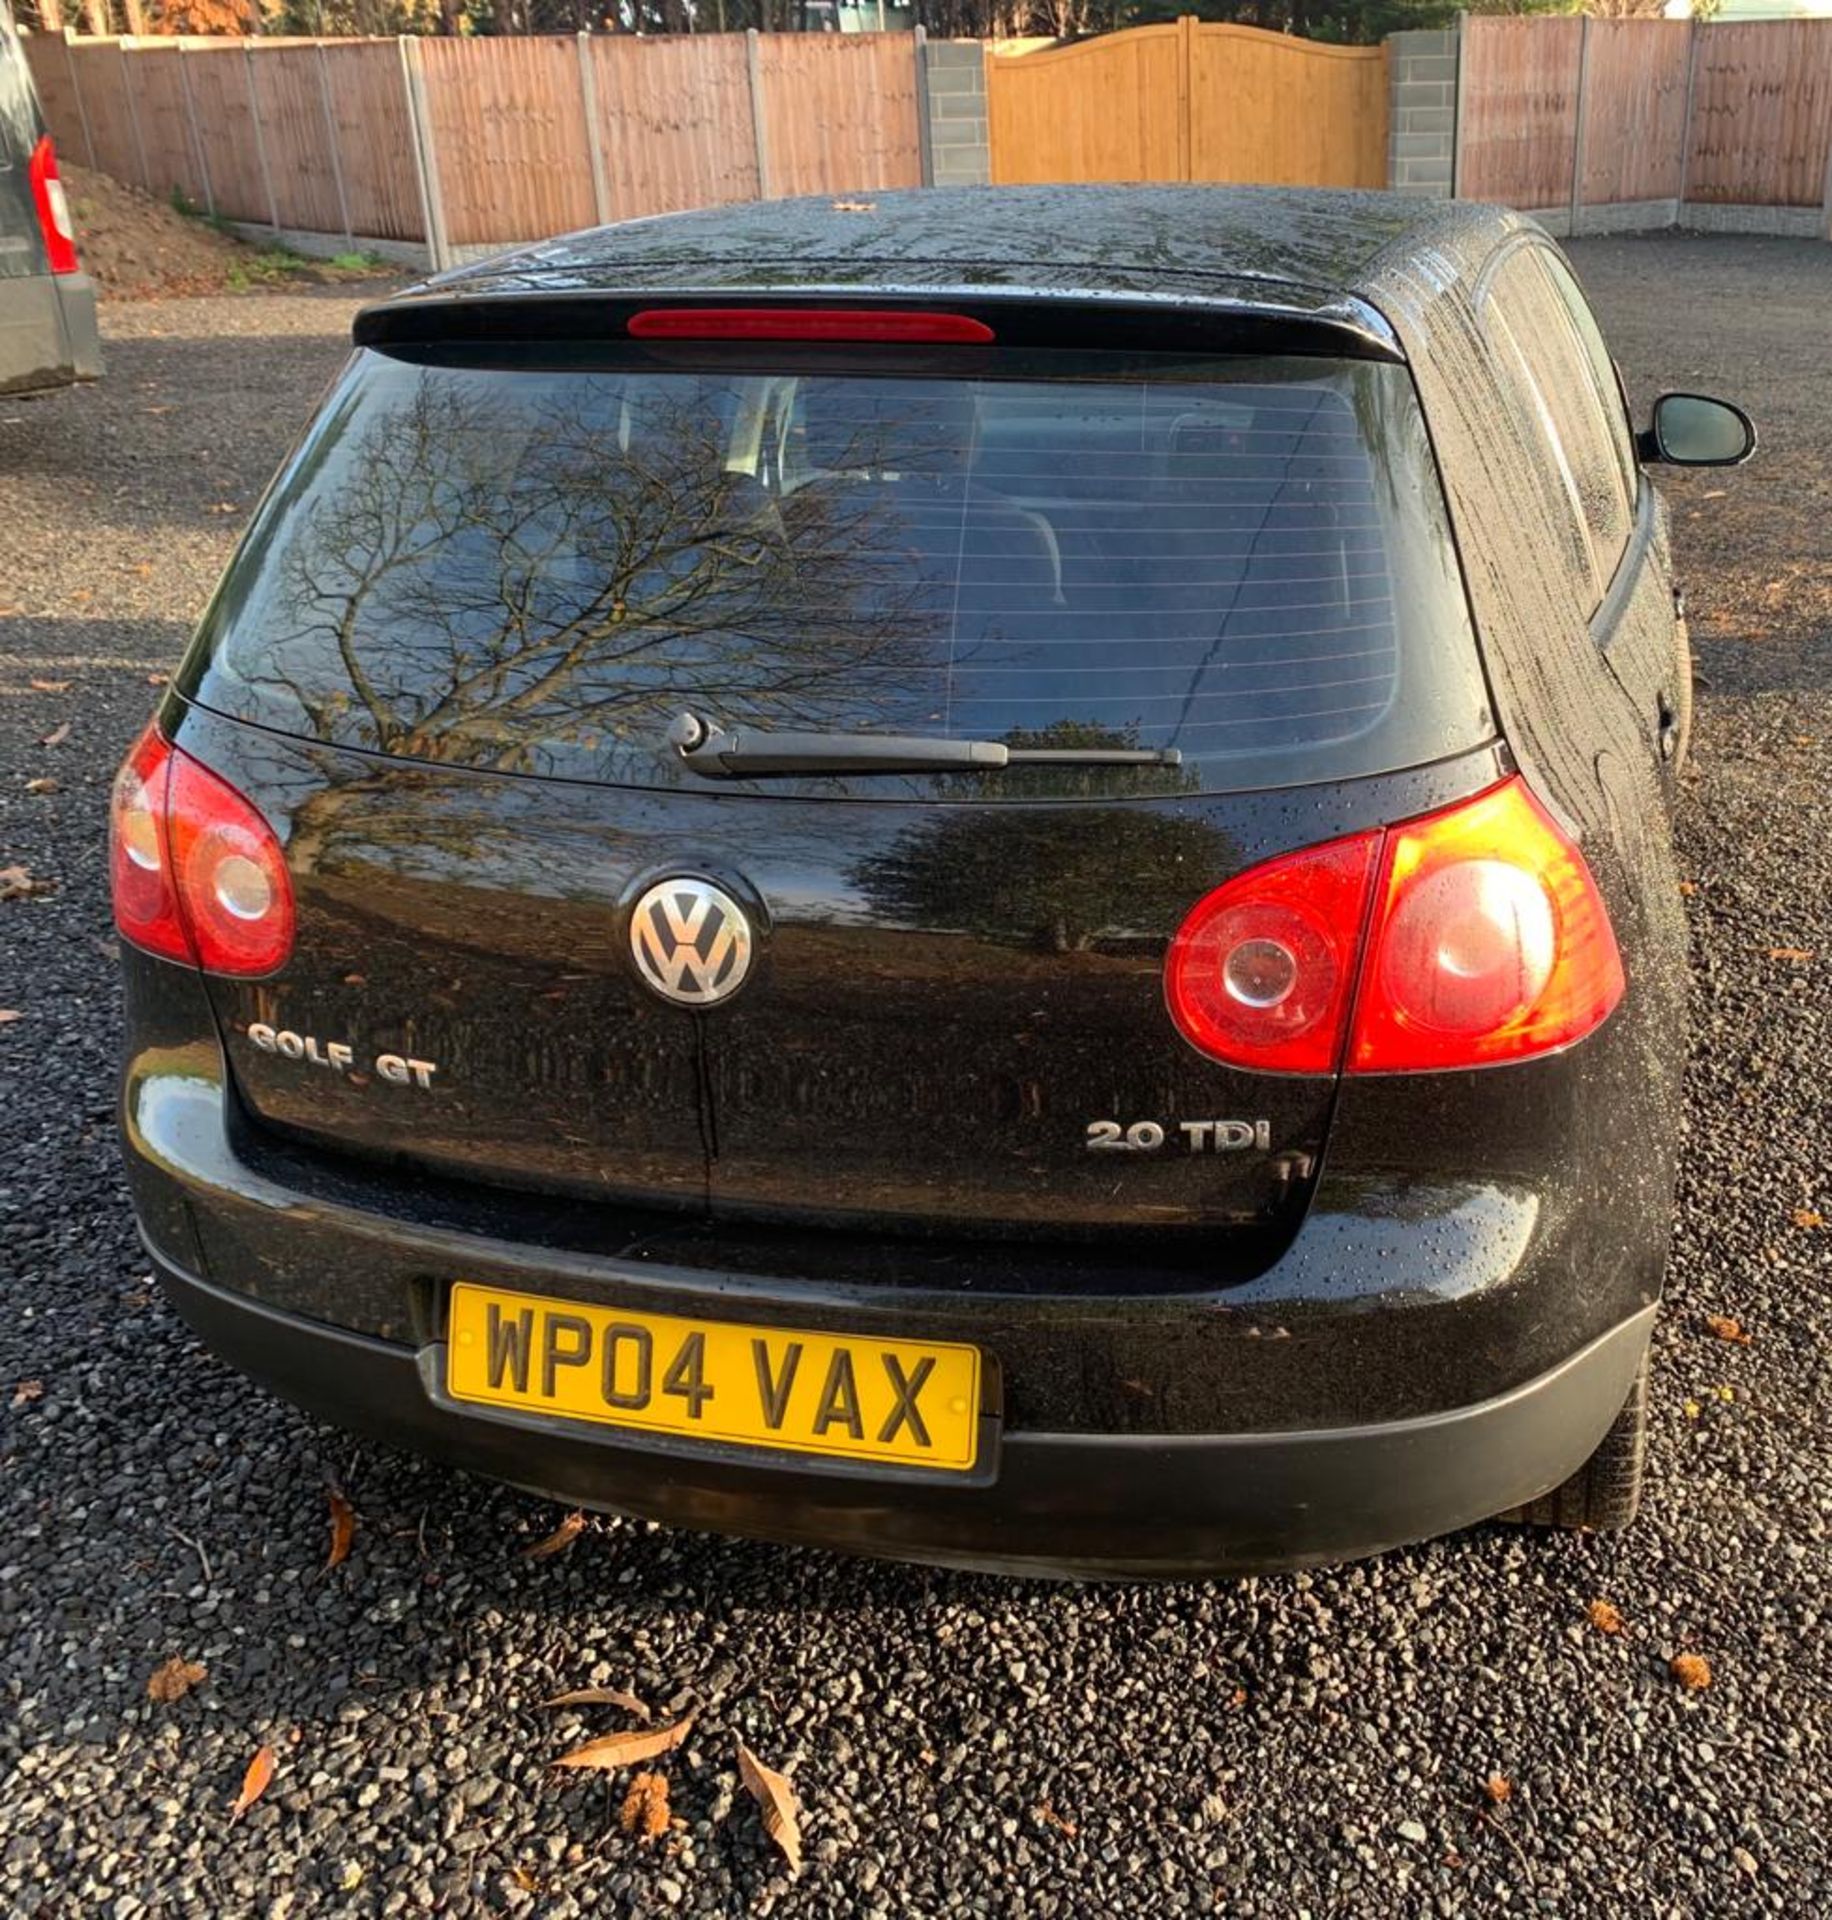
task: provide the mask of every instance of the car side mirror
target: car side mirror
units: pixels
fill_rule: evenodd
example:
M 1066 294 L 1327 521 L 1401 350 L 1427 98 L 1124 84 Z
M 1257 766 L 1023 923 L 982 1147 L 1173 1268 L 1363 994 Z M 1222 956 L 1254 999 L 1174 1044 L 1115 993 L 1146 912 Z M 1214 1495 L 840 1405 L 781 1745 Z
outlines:
M 1670 392 L 1659 397 L 1653 405 L 1650 428 L 1638 437 L 1642 460 L 1687 466 L 1732 466 L 1748 461 L 1757 447 L 1755 425 L 1741 409 L 1725 401 L 1697 394 Z

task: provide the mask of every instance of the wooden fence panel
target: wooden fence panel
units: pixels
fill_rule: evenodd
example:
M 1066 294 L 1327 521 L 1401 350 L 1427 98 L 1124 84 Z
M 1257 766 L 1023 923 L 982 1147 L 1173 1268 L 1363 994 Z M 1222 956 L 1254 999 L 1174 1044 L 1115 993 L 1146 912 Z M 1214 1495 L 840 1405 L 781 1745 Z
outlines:
M 1181 24 L 1171 23 L 1137 28 L 1057 49 L 1019 54 L 988 54 L 986 69 L 991 180 L 999 184 L 1092 181 L 1174 181 L 1188 176 L 1182 124 L 1187 108 Z
M 251 65 L 276 203 L 281 225 L 307 231 L 335 233 L 342 231 L 342 213 L 325 130 L 322 93 L 316 47 L 298 44 L 255 51 Z
M 1384 188 L 1387 184 L 1389 99 L 1387 48 L 1327 45 L 1240 25 L 1200 24 L 1192 26 L 1189 87 L 1189 179 L 1199 181 Z
M 584 125 L 582 82 L 575 37 L 428 38 L 420 44 L 432 138 L 450 242 L 458 246 L 537 239 L 593 224 L 595 216 L 590 156 Z
M 1593 205 L 1679 198 L 1683 189 L 1687 91 L 1694 28 L 1684 20 L 1594 18 L 1588 22 L 1583 148 L 1580 164 L 1580 202 Z
M 773 196 L 919 186 L 922 178 L 913 34 L 873 33 L 856 35 L 772 34 L 760 37 L 760 61 L 769 193 Z
M 325 44 L 322 51 L 351 224 L 356 236 L 412 241 L 426 238 L 400 48 L 393 39 Z
M 1702 29 L 1695 76 L 1687 196 L 1694 201 L 1798 207 L 1822 205 L 1832 136 L 1832 19 L 1715 24 Z
M 134 108 L 127 86 L 127 63 L 135 57 L 114 40 L 90 40 L 70 49 L 70 62 L 83 96 L 83 112 L 88 116 L 90 136 L 95 145 L 95 164 L 104 172 L 141 188 L 147 183 L 140 161 L 140 143 L 134 133 Z
M 606 171 L 610 217 L 621 219 L 757 198 L 760 192 L 744 36 L 730 34 L 653 37 L 595 36 L 586 44 L 594 67 L 600 141 Z
M 181 53 L 175 43 L 167 41 L 159 44 L 136 46 L 130 53 L 129 71 L 145 158 L 148 190 L 161 200 L 178 196 L 200 209 L 206 202 L 202 172 L 191 135 L 180 70 Z
M 1463 23 L 1459 195 L 1469 199 L 1497 201 L 1523 208 L 1567 207 L 1571 198 L 1576 137 L 1580 56 L 1584 22 L 1576 18 L 1545 19 L 1466 16 Z
M 66 163 L 93 166 L 84 132 L 83 121 L 64 37 L 49 32 L 24 35 L 20 40 L 44 110 L 46 122 L 60 156 Z
M 189 85 L 211 205 L 217 214 L 233 220 L 267 223 L 271 214 L 261 165 L 254 106 L 254 80 L 240 41 L 188 42 L 185 54 L 184 76 Z

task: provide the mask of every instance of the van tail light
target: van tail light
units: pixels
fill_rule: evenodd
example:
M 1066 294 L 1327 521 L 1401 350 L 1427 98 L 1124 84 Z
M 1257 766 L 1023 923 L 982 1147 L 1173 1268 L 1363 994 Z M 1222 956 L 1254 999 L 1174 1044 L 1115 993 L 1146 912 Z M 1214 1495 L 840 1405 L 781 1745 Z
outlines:
M 79 271 L 75 229 L 50 136 L 45 134 L 35 144 L 28 163 L 28 180 L 51 270 L 56 275 Z
M 295 930 L 291 883 L 280 844 L 268 822 L 233 787 L 149 728 L 131 750 L 115 781 L 111 811 L 111 874 L 115 924 L 123 937 L 146 951 L 223 976 L 271 975 L 289 958 Z
M 1166 965 L 1166 999 L 1178 1029 L 1200 1050 L 1233 1066 L 1290 1073 L 1443 1071 L 1523 1059 L 1564 1047 L 1600 1025 L 1625 991 L 1620 956 L 1601 895 L 1581 855 L 1517 776 L 1442 812 L 1281 857 L 1236 877 L 1198 903 L 1172 942 Z

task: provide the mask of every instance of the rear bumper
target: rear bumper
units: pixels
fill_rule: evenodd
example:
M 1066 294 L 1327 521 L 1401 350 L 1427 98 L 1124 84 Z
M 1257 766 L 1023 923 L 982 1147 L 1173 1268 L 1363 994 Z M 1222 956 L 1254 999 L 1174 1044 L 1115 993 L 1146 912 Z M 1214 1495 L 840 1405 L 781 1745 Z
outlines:
M 697 1528 L 987 1569 L 1091 1576 L 1192 1574 L 1334 1561 L 1433 1536 L 1539 1498 L 1583 1464 L 1625 1401 L 1648 1338 L 1664 1262 L 1666 1201 L 1650 1182 L 1644 1209 L 1490 1174 L 1460 1181 L 1325 1174 L 1297 1236 L 1263 1273 L 1223 1285 L 1185 1274 L 994 1269 L 980 1252 L 950 1258 L 916 1244 L 769 1240 L 701 1222 L 637 1231 L 605 1209 L 446 1183 L 282 1147 L 240 1121 L 198 977 L 128 950 L 124 957 L 131 1034 L 121 1119 L 129 1182 L 143 1233 L 177 1307 L 212 1348 L 281 1394 L 337 1423 L 562 1500 Z M 654 1313 L 899 1340 L 970 1342 L 997 1362 L 1003 1392 L 988 1463 L 969 1483 L 682 1443 L 451 1404 L 440 1389 L 448 1293 L 458 1280 Z
M 0 393 L 26 393 L 98 377 L 101 370 L 95 287 L 88 274 L 34 275 L 0 281 Z
M 1217 1435 L 1006 1434 L 991 1486 L 889 1484 L 864 1476 L 759 1467 L 705 1455 L 662 1454 L 541 1422 L 456 1410 L 437 1393 L 443 1350 L 436 1342 L 418 1350 L 288 1315 L 179 1271 L 154 1252 L 168 1297 L 206 1344 L 241 1371 L 334 1423 L 568 1503 L 635 1515 L 673 1525 L 1007 1573 L 1080 1576 L 1166 1576 L 1269 1568 L 1348 1559 L 1452 1530 L 1527 1501 L 1564 1479 L 1587 1455 L 1627 1398 L 1655 1312 L 1645 1308 L 1551 1371 L 1503 1396 L 1422 1419 L 1309 1432 Z

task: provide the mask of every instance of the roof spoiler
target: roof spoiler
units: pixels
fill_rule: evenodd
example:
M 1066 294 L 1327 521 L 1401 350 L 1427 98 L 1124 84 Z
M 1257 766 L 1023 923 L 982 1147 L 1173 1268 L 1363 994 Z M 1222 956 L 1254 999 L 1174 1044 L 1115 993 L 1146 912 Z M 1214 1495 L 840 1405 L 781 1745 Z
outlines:
M 355 316 L 354 343 L 386 352 L 437 347 L 468 349 L 494 359 L 535 343 L 606 344 L 628 341 L 672 358 L 681 351 L 730 353 L 734 341 L 644 339 L 629 326 L 634 315 L 670 310 L 758 308 L 784 313 L 844 308 L 888 313 L 943 314 L 976 322 L 1003 348 L 1092 348 L 1184 354 L 1282 354 L 1403 362 L 1397 337 L 1382 315 L 1360 300 L 1316 295 L 1286 284 L 1258 293 L 1097 294 L 1043 290 L 989 294 L 983 289 L 936 286 L 906 289 L 801 286 L 786 294 L 774 288 L 645 288 L 637 294 L 497 283 L 472 289 L 441 287 L 366 306 Z M 913 343 L 892 338 L 880 346 L 848 345 L 850 354 L 909 352 Z M 921 348 L 970 359 L 992 349 L 963 342 Z M 762 341 L 740 336 L 735 342 L 754 353 Z

